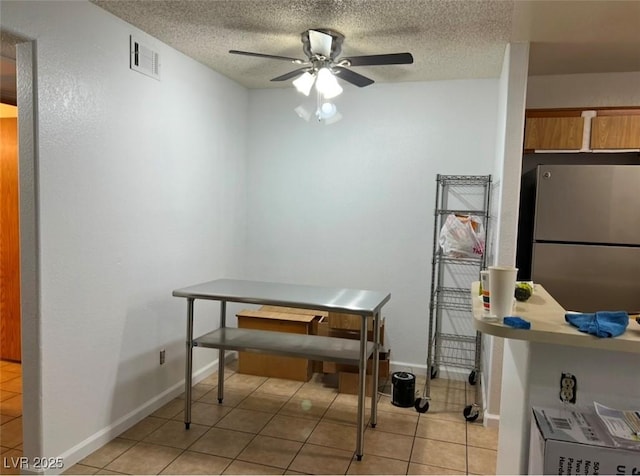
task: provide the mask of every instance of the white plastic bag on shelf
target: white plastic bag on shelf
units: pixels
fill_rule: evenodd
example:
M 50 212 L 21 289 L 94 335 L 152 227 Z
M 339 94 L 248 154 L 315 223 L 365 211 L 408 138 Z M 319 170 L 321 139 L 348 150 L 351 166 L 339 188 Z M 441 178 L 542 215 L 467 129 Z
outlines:
M 472 215 L 468 216 L 457 216 L 453 214 L 449 214 L 440 232 L 439 239 L 439 243 L 442 249 L 444 255 L 455 257 L 479 257 L 483 255 L 485 246 L 484 226 L 478 217 Z

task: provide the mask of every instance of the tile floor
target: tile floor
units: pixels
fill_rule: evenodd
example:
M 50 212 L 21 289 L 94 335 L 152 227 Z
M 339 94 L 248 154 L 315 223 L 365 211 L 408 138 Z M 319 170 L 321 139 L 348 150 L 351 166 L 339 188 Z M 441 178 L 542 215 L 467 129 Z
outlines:
M 412 408 L 399 408 L 392 405 L 388 394 L 379 397 L 377 428 L 365 430 L 365 454 L 361 462 L 354 457 L 356 432 L 356 396 L 340 394 L 318 373 L 307 383 L 237 374 L 231 364 L 225 374 L 225 398 L 222 406 L 217 403 L 217 377 L 213 375 L 194 386 L 191 429 L 184 430 L 182 397 L 176 398 L 67 470 L 66 474 L 405 474 L 495 474 L 497 430 L 483 427 L 481 423 L 468 423 L 461 414 L 466 402 L 472 403 L 474 391 L 465 381 L 432 380 L 431 404 L 428 413 L 419 414 Z M 2 456 L 19 456 L 22 451 L 21 432 L 13 432 L 21 423 L 17 393 L 3 388 L 1 440 Z M 4 364 L 0 369 L 9 383 L 16 378 L 13 364 Z
M 0 361 L 0 459 L 0 474 L 17 473 L 13 468 L 9 469 L 5 468 L 4 462 L 22 456 L 22 384 L 21 365 L 17 363 L 4 361 Z

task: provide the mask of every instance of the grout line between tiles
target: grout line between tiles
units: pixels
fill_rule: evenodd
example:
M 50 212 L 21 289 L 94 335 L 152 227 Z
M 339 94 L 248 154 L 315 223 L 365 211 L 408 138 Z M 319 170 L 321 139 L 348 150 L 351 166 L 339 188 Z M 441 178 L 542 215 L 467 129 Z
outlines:
M 418 414 L 418 419 L 417 417 L 415 428 L 413 433 L 413 437 L 411 446 L 411 450 L 409 454 L 409 460 L 407 463 L 407 467 L 406 474 L 408 474 L 411 463 L 412 457 L 417 435 L 417 430 L 419 426 L 420 422 L 420 414 Z
M 260 428 L 255 433 L 239 430 L 235 430 L 252 436 L 248 441 L 239 451 L 235 457 L 229 458 L 229 462 L 219 471 L 222 473 L 228 469 L 235 461 L 256 464 L 262 464 L 258 462 L 244 460 L 241 456 L 248 446 L 255 441 L 257 436 L 270 436 L 260 434 L 279 414 L 280 416 L 296 419 L 305 417 L 293 414 L 280 413 L 282 410 L 295 399 L 302 386 L 300 386 L 296 391 L 287 397 L 283 404 L 273 411 L 265 411 L 248 408 L 244 410 L 251 410 L 269 414 L 270 416 Z M 304 441 L 298 440 L 290 440 L 277 436 L 270 437 L 287 441 L 295 441 L 301 443 L 300 447 L 292 457 L 286 468 L 277 468 L 278 471 L 293 471 L 292 466 L 294 462 L 298 457 L 305 446 L 311 444 L 309 441 L 311 437 L 321 423 L 330 423 L 348 426 L 353 426 L 343 421 L 326 421 L 329 411 L 336 402 L 337 394 L 334 394 L 332 399 L 328 403 L 321 413 L 317 417 L 310 421 L 314 421 L 309 432 Z M 104 469 L 116 459 L 131 449 L 142 443 L 147 443 L 181 450 L 180 452 L 159 471 L 165 471 L 170 465 L 174 463 L 187 452 L 192 452 L 212 456 L 210 453 L 190 449 L 212 428 L 222 428 L 217 425 L 224 419 L 224 415 L 216 421 L 213 425 L 203 425 L 207 429 L 186 448 L 179 448 L 169 445 L 152 442 L 145 442 L 144 440 L 148 435 L 138 440 L 126 439 L 135 442 L 130 448 L 99 469 Z M 412 458 L 415 447 L 417 435 L 417 431 L 421 421 L 422 415 L 418 415 L 415 425 L 411 434 L 403 433 L 397 433 L 386 431 L 383 428 L 377 429 L 380 433 L 388 433 L 391 435 L 398 435 L 409 436 L 412 438 L 408 461 L 397 459 L 397 460 L 407 464 L 405 474 L 409 474 L 409 469 L 412 463 L 418 464 L 418 462 L 413 462 Z M 239 409 L 241 404 L 251 397 L 259 397 L 266 392 L 257 393 L 261 386 L 269 380 L 267 379 L 263 383 L 258 385 L 245 395 L 234 405 L 230 407 L 231 411 L 234 409 Z M 469 422 L 465 422 L 465 438 L 464 442 L 465 452 L 465 472 L 469 475 Z M 344 472 L 346 475 L 356 462 L 355 450 L 351 452 L 351 458 Z M 365 429 L 365 433 L 375 431 L 370 428 L 370 420 L 368 420 Z M 157 417 L 163 420 L 162 426 L 174 418 Z M 365 419 L 370 413 L 370 409 L 365 408 Z M 332 449 L 336 449 L 330 446 L 319 445 L 316 446 Z M 305 398 L 313 398 L 313 390 L 311 387 L 311 394 Z M 396 458 L 386 456 L 381 458 L 396 460 Z M 378 402 L 383 401 L 379 393 L 377 397 Z M 233 373 L 229 372 L 228 378 L 236 374 L 235 370 Z M 365 459 L 368 450 L 365 446 Z M 352 405 L 346 404 L 345 407 L 352 407 Z M 86 465 L 92 468 L 96 468 L 94 466 Z M 378 406 L 378 411 L 383 411 Z M 469 390 L 465 387 L 465 393 Z M 441 421 L 452 421 L 445 419 Z M 445 467 L 441 470 L 447 471 Z M 438 420 L 437 415 L 434 419 Z
M 302 449 L 307 443 L 309 439 L 318 426 L 325 416 L 331 406 L 335 400 L 335 396 L 327 406 L 315 423 L 314 427 L 309 433 L 298 450 L 285 469 L 284 472 L 288 471 L 291 466 L 300 453 Z M 297 390 L 290 398 L 287 403 L 291 401 L 297 392 Z

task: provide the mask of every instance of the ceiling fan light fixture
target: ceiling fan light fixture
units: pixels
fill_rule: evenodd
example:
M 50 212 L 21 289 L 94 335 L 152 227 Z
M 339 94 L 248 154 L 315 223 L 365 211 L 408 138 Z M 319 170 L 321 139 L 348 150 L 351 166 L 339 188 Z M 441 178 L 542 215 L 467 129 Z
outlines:
M 328 102 L 326 102 L 321 105 L 321 110 L 323 114 L 325 117 L 331 115 L 335 114 L 336 110 L 336 108 L 335 104 Z
M 293 84 L 297 90 L 299 92 L 305 95 L 305 96 L 309 96 L 311 90 L 315 81 L 316 77 L 308 72 L 305 72 L 295 80 L 294 79 Z
M 309 110 L 302 105 L 298 105 L 294 110 L 298 116 L 299 117 L 307 122 L 309 122 L 310 119 L 312 114 Z
M 333 73 L 327 67 L 323 67 L 318 70 L 316 82 L 316 89 L 324 98 L 329 99 L 333 98 L 339 95 L 343 92 L 343 88 L 339 84 L 337 79 Z
M 306 96 L 310 94 L 315 85 L 316 95 L 315 112 L 312 107 L 306 108 L 301 105 L 294 109 L 297 115 L 308 122 L 312 116 L 326 125 L 339 121 L 342 117 L 335 105 L 329 101 L 344 92 L 339 79 L 360 88 L 373 84 L 374 80 L 352 70 L 351 67 L 364 66 L 413 64 L 413 58 L 412 53 L 391 53 L 341 57 L 344 35 L 334 30 L 326 28 L 319 29 L 309 29 L 301 33 L 302 49 L 306 59 L 300 59 L 284 56 L 237 50 L 228 50 L 232 54 L 291 62 L 301 66 L 296 69 L 271 79 L 271 81 L 278 82 L 293 80 L 293 84 L 297 91 Z
M 342 115 L 338 112 L 336 112 L 333 116 L 323 121 L 324 125 L 327 126 L 335 123 L 342 119 Z
M 329 119 L 336 115 L 337 111 L 335 104 L 328 102 L 321 103 L 316 112 L 317 119 L 320 121 Z

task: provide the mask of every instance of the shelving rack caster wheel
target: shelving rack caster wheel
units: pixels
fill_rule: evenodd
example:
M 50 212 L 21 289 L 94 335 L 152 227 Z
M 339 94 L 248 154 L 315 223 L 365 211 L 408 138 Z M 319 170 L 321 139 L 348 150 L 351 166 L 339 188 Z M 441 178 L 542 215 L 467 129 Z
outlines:
M 463 412 L 464 418 L 465 416 L 466 421 L 472 422 L 476 421 L 479 415 L 479 411 L 476 404 L 473 405 L 470 405 L 465 407 Z
M 361 461 L 362 459 L 362 455 L 356 455 L 357 461 Z
M 222 404 L 223 400 L 224 399 L 219 398 L 218 400 L 219 404 Z
M 477 381 L 477 374 L 476 370 L 472 370 L 468 378 L 468 381 L 470 385 L 476 385 Z
M 430 377 L 431 379 L 435 379 L 438 377 L 439 369 L 435 366 L 432 365 L 430 369 Z
M 185 421 L 185 429 L 188 430 L 189 430 L 190 426 L 190 423 L 186 423 Z
M 414 405 L 414 407 L 418 413 L 424 413 L 428 411 L 429 407 L 429 400 L 425 398 L 416 398 Z

